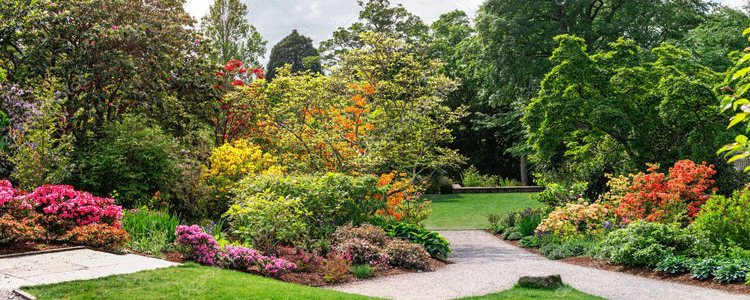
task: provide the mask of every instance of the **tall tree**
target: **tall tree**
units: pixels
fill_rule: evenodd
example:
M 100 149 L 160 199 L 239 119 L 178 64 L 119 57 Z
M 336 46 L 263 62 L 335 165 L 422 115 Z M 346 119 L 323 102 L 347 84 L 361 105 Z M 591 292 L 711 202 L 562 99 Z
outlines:
M 745 12 L 724 6 L 719 6 L 707 16 L 706 21 L 694 29 L 690 30 L 683 40 L 679 41 L 675 41 L 676 44 L 691 51 L 699 61 L 700 63 L 709 67 L 718 72 L 723 72 L 733 65 L 733 60 L 728 56 L 731 52 L 740 50 L 745 48 L 748 40 L 740 34 L 750 23 L 750 17 Z
M 360 37 L 363 32 L 374 32 L 388 34 L 390 37 L 401 40 L 409 44 L 416 44 L 424 41 L 428 34 L 428 26 L 424 24 L 419 17 L 409 12 L 400 3 L 395 6 L 391 6 L 390 0 L 369 0 L 366 2 L 362 0 L 357 1 L 362 9 L 359 14 L 359 21 L 354 23 L 348 28 L 339 27 L 333 34 L 333 38 L 320 43 L 319 50 L 324 61 L 328 64 L 333 64 L 340 53 L 342 53 L 350 49 L 361 48 L 364 44 Z
M 211 58 L 214 63 L 223 64 L 231 60 L 238 60 L 243 62 L 252 66 L 261 66 L 259 59 L 265 56 L 267 41 L 263 40 L 261 36 L 253 25 L 249 24 L 247 19 L 248 9 L 246 4 L 242 3 L 238 0 L 215 0 L 210 9 L 209 14 L 203 17 L 201 21 L 201 28 L 205 35 L 212 40 L 213 47 L 218 51 L 211 54 Z
M 311 71 L 312 73 L 321 72 L 321 66 L 318 57 L 318 52 L 314 47 L 312 43 L 312 39 L 299 34 L 295 28 L 291 34 L 287 36 L 274 46 L 271 51 L 268 64 L 268 72 L 266 78 L 269 80 L 273 80 L 277 73 L 277 69 L 287 64 L 291 64 L 291 72 L 295 73 L 305 70 Z

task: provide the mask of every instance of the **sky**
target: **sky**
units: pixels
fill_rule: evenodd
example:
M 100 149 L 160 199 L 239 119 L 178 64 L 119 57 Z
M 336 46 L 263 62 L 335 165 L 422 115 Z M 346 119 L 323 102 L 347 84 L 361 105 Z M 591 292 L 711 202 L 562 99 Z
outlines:
M 330 0 L 326 1 L 310 0 L 240 0 L 248 6 L 248 19 L 250 24 L 255 26 L 263 38 L 268 41 L 266 57 L 261 62 L 266 63 L 271 48 L 284 37 L 291 33 L 293 29 L 297 29 L 299 33 L 312 39 L 316 47 L 319 42 L 330 39 L 334 31 L 340 27 L 347 27 L 352 23 L 357 21 L 360 8 L 355 0 Z M 427 25 L 437 20 L 440 15 L 457 9 L 464 11 L 473 19 L 479 7 L 485 0 L 391 0 L 392 5 L 401 4 L 410 12 L 420 17 Z M 208 12 L 213 0 L 187 0 L 185 10 L 198 20 Z M 733 7 L 740 7 L 749 0 L 717 0 L 717 2 Z

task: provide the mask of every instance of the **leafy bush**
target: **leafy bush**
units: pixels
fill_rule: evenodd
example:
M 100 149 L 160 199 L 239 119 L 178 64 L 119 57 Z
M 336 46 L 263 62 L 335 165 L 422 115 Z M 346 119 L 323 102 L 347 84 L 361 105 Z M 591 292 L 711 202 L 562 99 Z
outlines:
M 560 184 L 556 183 L 545 184 L 545 190 L 532 196 L 532 199 L 536 200 L 547 205 L 547 206 L 554 207 L 560 206 L 578 200 L 582 198 L 587 187 L 587 183 L 564 183 Z
M 551 243 L 540 246 L 540 254 L 541 254 L 551 259 L 558 259 L 583 255 L 589 252 L 594 248 L 595 244 L 593 241 L 582 239 L 571 239 L 556 243 Z
M 437 233 L 415 225 L 414 224 L 400 223 L 396 223 L 394 224 L 386 225 L 384 228 L 389 236 L 399 238 L 406 239 L 414 243 L 422 245 L 429 254 L 433 257 L 447 258 L 448 254 L 452 251 L 449 247 L 450 243 Z
M 712 257 L 696 260 L 691 266 L 691 277 L 698 280 L 705 280 L 714 276 L 714 271 L 719 267 L 721 260 L 717 258 Z
M 507 228 L 503 234 L 503 239 L 508 240 L 518 240 L 524 237 L 519 230 L 518 227 L 509 227 L 511 228 Z
M 297 267 L 297 271 L 317 271 L 321 264 L 322 258 L 316 252 L 312 252 L 302 251 L 298 249 L 290 247 L 281 247 L 277 252 L 277 256 L 291 262 L 295 263 Z
M 671 274 L 681 274 L 689 272 L 692 264 L 694 263 L 694 259 L 689 259 L 684 256 L 676 255 L 668 255 L 661 261 L 656 265 L 655 271 L 665 272 Z
M 182 225 L 177 226 L 175 231 L 176 243 L 184 247 L 183 253 L 187 255 L 190 260 L 196 261 L 199 263 L 212 266 L 216 264 L 216 258 L 219 251 L 219 245 L 212 236 L 206 233 L 197 225 L 188 226 Z
M 57 185 L 45 185 L 36 189 L 27 195 L 17 196 L 22 198 L 28 203 L 33 203 L 34 210 L 38 212 L 44 216 L 43 224 L 50 233 L 61 234 L 73 227 L 86 225 L 94 223 L 99 224 L 104 224 L 119 227 L 122 214 L 122 208 L 114 204 L 114 199 L 95 197 L 89 193 L 76 190 L 71 186 Z
M 329 253 L 326 258 L 322 260 L 320 267 L 320 271 L 323 278 L 327 283 L 335 283 L 344 282 L 348 280 L 348 274 L 351 267 L 351 260 L 348 256 L 344 255 L 340 255 Z
M 301 199 L 276 195 L 273 191 L 252 195 L 237 200 L 224 215 L 228 220 L 233 233 L 245 241 L 252 241 L 254 248 L 267 253 L 274 250 L 279 246 L 293 244 L 301 239 L 309 229 L 308 225 L 305 221 L 309 214 L 303 206 Z
M 121 228 L 105 224 L 89 224 L 82 226 L 73 228 L 64 235 L 61 239 L 68 241 L 73 244 L 90 246 L 97 248 L 101 248 L 118 249 L 130 240 L 127 232 Z
M 377 215 L 377 211 L 387 209 L 387 204 L 384 200 L 386 187 L 378 187 L 378 177 L 364 175 L 360 176 L 349 176 L 342 174 L 330 173 L 322 176 L 304 175 L 276 176 L 265 175 L 248 177 L 241 181 L 235 191 L 234 203 L 241 203 L 245 199 L 259 193 L 273 193 L 279 196 L 299 199 L 304 210 L 309 213 L 305 215 L 304 222 L 307 226 L 308 232 L 312 238 L 318 239 L 327 237 L 333 233 L 339 225 L 351 222 L 355 225 L 366 223 Z
M 395 240 L 386 246 L 385 251 L 388 256 L 390 264 L 397 267 L 403 267 L 409 269 L 421 270 L 423 271 L 429 269 L 429 262 L 428 264 L 429 255 L 421 245 L 415 244 L 407 241 L 399 240 Z
M 376 268 L 366 264 L 362 264 L 364 265 L 358 265 L 351 267 L 351 272 L 358 278 L 368 278 L 373 276 L 376 269 Z
M 527 248 L 538 248 L 541 246 L 541 242 L 539 237 L 535 235 L 530 235 L 532 236 L 526 236 L 520 239 L 519 244 L 521 246 Z
M 746 276 L 750 270 L 750 262 L 744 260 L 736 259 L 727 259 L 721 261 L 718 266 L 713 273 L 715 280 L 721 283 L 731 283 L 744 281 Z
M 355 227 L 352 223 L 348 223 L 339 227 L 338 227 L 331 237 L 332 244 L 337 245 L 352 239 L 363 239 L 373 245 L 380 247 L 384 247 L 389 240 L 388 235 L 383 228 L 366 223 L 360 225 Z
M 747 238 L 750 233 L 750 192 L 747 188 L 742 191 L 736 191 L 732 197 L 728 198 L 717 195 L 711 196 L 703 206 L 694 223 L 695 228 L 705 232 L 710 241 L 717 244 L 723 244 L 732 243 L 746 249 L 750 249 L 750 239 Z
M 159 127 L 148 127 L 148 120 L 141 118 L 125 118 L 121 123 L 112 122 L 104 126 L 103 138 L 91 138 L 90 147 L 86 149 L 80 149 L 75 156 L 75 163 L 78 167 L 75 172 L 73 181 L 75 185 L 99 195 L 110 195 L 114 190 L 121 196 L 118 200 L 121 205 L 130 208 L 146 205 L 148 200 L 157 192 L 166 193 L 171 192 L 175 184 L 180 181 L 178 149 L 175 139 L 162 131 Z
M 516 226 L 521 236 L 528 236 L 534 233 L 541 222 L 543 211 L 542 213 L 542 209 L 537 209 L 527 208 L 517 213 L 516 222 Z
M 162 251 L 167 251 L 172 247 L 175 240 L 174 232 L 179 223 L 179 218 L 170 215 L 166 212 L 152 211 L 145 207 L 139 209 L 127 210 L 123 212 L 122 227 L 130 236 L 129 248 L 141 252 L 154 255 L 160 255 Z
M 44 228 L 35 222 L 35 221 L 28 218 L 24 218 L 19 221 L 9 214 L 4 214 L 0 219 L 0 244 L 21 243 L 29 241 L 34 241 L 40 239 L 44 236 L 45 232 Z
M 609 260 L 615 263 L 631 266 L 643 265 L 651 267 L 655 266 L 667 256 L 685 254 L 691 250 L 698 239 L 687 230 L 683 230 L 676 224 L 665 224 L 637 221 L 623 229 L 611 232 L 605 236 L 595 248 L 596 257 Z
M 373 244 L 369 241 L 361 238 L 352 238 L 334 245 L 333 248 L 334 253 L 341 255 L 348 255 L 351 259 L 352 263 L 359 264 L 367 264 L 373 266 L 380 265 L 383 257 L 381 248 Z
M 497 181 L 494 177 L 486 175 L 481 175 L 477 169 L 473 165 L 468 168 L 462 172 L 461 176 L 463 187 L 493 187 L 497 186 Z
M 453 190 L 453 180 L 448 177 L 441 175 L 433 175 L 424 180 L 423 183 L 425 187 L 425 194 L 451 194 Z
M 606 220 L 610 218 L 610 213 L 607 207 L 600 204 L 578 203 L 568 203 L 563 206 L 558 207 L 545 218 L 540 223 L 536 230 L 540 232 L 549 232 L 562 237 L 573 237 L 588 234 L 596 234 L 602 227 Z

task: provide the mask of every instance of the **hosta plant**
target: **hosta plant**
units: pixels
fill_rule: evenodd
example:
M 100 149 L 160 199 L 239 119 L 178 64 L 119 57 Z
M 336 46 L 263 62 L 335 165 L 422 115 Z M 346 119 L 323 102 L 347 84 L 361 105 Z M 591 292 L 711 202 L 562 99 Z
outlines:
M 695 260 L 684 257 L 686 256 L 673 255 L 669 255 L 657 264 L 655 270 L 671 274 L 681 274 L 690 272 L 691 265 L 693 264 Z

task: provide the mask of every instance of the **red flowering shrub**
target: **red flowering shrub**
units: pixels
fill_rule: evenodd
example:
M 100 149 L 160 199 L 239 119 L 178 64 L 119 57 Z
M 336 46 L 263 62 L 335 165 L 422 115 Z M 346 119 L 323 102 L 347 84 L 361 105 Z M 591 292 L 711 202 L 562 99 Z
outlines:
M 68 241 L 73 244 L 84 245 L 100 248 L 116 248 L 120 247 L 129 241 L 129 234 L 124 229 L 106 224 L 90 224 L 84 226 L 76 227 L 68 231 L 62 238 L 63 240 Z
M 716 172 L 711 164 L 707 166 L 705 162 L 699 165 L 689 160 L 683 160 L 676 163 L 673 168 L 669 168 L 669 175 L 657 172 L 659 166 L 654 165 L 649 168 L 648 173 L 641 173 L 631 176 L 625 190 L 626 192 L 621 198 L 617 197 L 612 202 L 608 203 L 613 208 L 616 215 L 626 223 L 636 220 L 643 220 L 654 222 L 668 223 L 678 221 L 693 222 L 702 205 L 711 196 L 706 192 L 714 182 L 711 178 Z
M 4 215 L 9 214 L 19 218 L 27 216 L 32 210 L 32 205 L 25 199 L 18 197 L 20 193 L 15 189 L 12 186 L 10 182 L 6 180 L 2 180 L 0 183 L 0 212 Z

